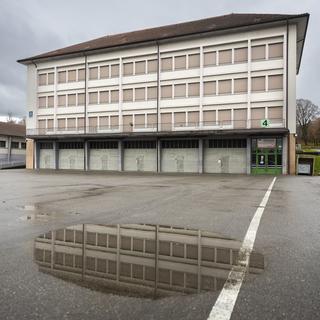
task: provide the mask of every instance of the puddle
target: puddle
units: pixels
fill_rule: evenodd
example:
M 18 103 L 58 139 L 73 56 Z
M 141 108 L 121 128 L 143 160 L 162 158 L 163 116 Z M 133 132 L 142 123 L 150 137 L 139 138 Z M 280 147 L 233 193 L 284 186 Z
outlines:
M 136 296 L 150 298 L 159 298 L 170 295 L 183 294 L 192 294 L 207 291 L 216 291 L 221 290 L 232 267 L 238 265 L 238 256 L 241 242 L 236 240 L 222 237 L 210 232 L 200 230 L 158 225 L 134 224 L 112 225 L 90 224 L 83 224 L 52 231 L 41 235 L 35 239 L 34 250 L 34 259 L 41 271 L 95 290 L 122 295 Z M 264 267 L 264 256 L 254 251 L 251 255 L 249 272 L 260 273 Z

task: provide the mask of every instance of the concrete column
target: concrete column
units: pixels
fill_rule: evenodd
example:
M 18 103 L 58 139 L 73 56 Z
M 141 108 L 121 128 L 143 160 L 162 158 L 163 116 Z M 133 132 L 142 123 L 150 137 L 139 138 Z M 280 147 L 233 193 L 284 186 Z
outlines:
M 34 153 L 35 169 L 39 169 L 40 165 L 39 167 L 40 153 L 40 149 L 39 145 L 40 143 L 38 141 L 34 141 Z
M 89 169 L 89 144 L 87 140 L 85 140 L 84 143 L 84 171 L 88 171 Z
M 118 171 L 123 171 L 123 141 L 119 140 L 118 143 Z
M 285 135 L 282 139 L 282 174 L 288 174 L 288 137 L 286 136 Z
M 12 147 L 11 145 L 12 141 L 12 137 L 9 136 L 8 139 L 7 144 L 8 142 L 8 146 L 7 151 L 8 149 L 7 157 L 7 161 L 10 162 L 11 160 Z
M 58 142 L 56 141 L 53 142 L 54 154 L 55 168 L 56 170 L 59 169 L 59 151 Z
M 158 139 L 156 143 L 157 143 L 157 171 L 158 173 L 161 172 L 161 141 Z
M 296 152 L 295 148 L 296 140 L 295 134 L 291 134 L 291 132 L 288 136 L 288 174 L 293 175 L 297 174 L 296 173 Z
M 249 137 L 245 140 L 247 140 L 247 147 L 246 152 L 247 150 L 246 168 L 247 174 L 251 174 L 251 138 Z
M 198 170 L 199 174 L 202 174 L 204 170 L 204 164 L 203 166 L 204 162 L 203 160 L 204 156 L 204 146 L 203 148 L 204 143 L 203 138 L 200 138 L 199 140 L 198 157 Z

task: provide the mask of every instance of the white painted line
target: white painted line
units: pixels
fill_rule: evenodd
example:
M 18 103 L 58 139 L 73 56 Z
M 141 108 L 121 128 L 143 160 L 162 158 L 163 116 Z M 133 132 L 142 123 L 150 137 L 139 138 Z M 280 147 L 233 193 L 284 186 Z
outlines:
M 238 264 L 232 268 L 222 290 L 219 295 L 209 315 L 208 320 L 229 320 L 231 316 L 246 273 L 249 267 L 249 260 L 251 252 L 252 252 L 256 236 L 258 230 L 262 215 L 269 199 L 273 187 L 277 177 L 274 177 L 252 219 L 249 226 L 241 247 L 239 251 Z

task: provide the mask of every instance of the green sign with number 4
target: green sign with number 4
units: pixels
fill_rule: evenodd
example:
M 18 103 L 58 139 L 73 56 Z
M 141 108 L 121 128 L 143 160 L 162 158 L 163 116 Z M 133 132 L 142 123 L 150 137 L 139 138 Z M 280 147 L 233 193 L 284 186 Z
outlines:
M 261 121 L 261 127 L 262 127 L 266 128 L 270 126 L 270 120 L 266 119 L 262 120 Z

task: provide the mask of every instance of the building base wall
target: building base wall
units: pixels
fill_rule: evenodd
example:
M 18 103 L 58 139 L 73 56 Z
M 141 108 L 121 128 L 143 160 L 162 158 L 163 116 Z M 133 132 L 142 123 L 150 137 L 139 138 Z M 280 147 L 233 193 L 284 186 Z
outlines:
M 295 175 L 296 173 L 296 138 L 295 134 L 289 134 L 288 137 L 288 174 L 291 175 Z

